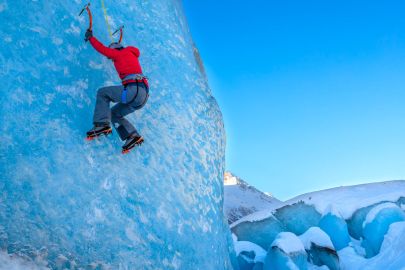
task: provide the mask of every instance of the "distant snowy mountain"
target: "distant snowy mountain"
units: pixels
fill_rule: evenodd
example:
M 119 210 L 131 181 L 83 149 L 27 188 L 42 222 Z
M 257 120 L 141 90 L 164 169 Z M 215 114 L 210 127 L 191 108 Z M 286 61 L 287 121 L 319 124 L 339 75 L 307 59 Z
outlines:
M 231 229 L 234 235 L 234 242 L 239 264 L 241 270 L 250 269 L 297 269 L 301 270 L 312 269 L 351 270 L 375 270 L 379 269 L 390 270 L 405 270 L 405 181 L 399 180 L 336 188 L 304 194 L 273 207 L 244 217 L 231 224 Z
M 268 194 L 262 192 L 247 183 L 241 179 L 233 175 L 229 172 L 225 172 L 224 183 L 225 187 L 224 194 L 224 212 L 228 220 L 229 225 L 230 224 L 250 214 L 267 209 L 278 207 L 282 202 Z

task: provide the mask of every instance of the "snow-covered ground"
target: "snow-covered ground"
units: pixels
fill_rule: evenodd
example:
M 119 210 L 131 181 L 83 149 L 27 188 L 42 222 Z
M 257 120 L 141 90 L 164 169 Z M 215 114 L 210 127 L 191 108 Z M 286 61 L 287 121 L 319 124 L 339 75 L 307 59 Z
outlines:
M 293 198 L 275 206 L 270 209 L 266 209 L 249 215 L 230 225 L 233 227 L 242 222 L 248 221 L 252 222 L 262 220 L 271 216 L 273 211 L 283 206 L 290 205 L 301 201 L 309 205 L 313 205 L 319 213 L 323 214 L 328 212 L 332 209 L 339 212 L 344 219 L 350 218 L 355 211 L 361 208 L 385 201 L 396 201 L 401 197 L 405 197 L 405 180 L 399 180 L 395 181 L 391 181 L 339 187 L 304 194 Z
M 241 270 L 253 269 L 329 269 L 356 270 L 364 269 L 377 270 L 405 270 L 405 215 L 404 211 L 405 197 L 405 181 L 399 180 L 336 188 L 305 194 L 261 211 L 246 216 L 231 224 Z M 306 255 L 302 253 L 302 246 L 305 247 Z M 302 256 L 307 256 L 305 261 Z M 263 255 L 263 249 L 267 254 Z
M 225 173 L 224 182 L 225 187 L 224 190 L 224 212 L 230 224 L 238 220 L 243 217 L 256 212 L 267 209 L 272 209 L 281 205 L 282 202 L 268 194 L 262 192 L 247 183 L 241 179 L 233 175 L 229 172 Z
M 342 269 L 353 270 L 405 270 L 405 222 L 398 222 L 391 224 L 389 230 L 385 236 L 382 245 L 380 253 L 374 257 L 366 259 L 358 255 L 354 247 L 348 247 L 338 252 L 341 259 L 341 265 Z

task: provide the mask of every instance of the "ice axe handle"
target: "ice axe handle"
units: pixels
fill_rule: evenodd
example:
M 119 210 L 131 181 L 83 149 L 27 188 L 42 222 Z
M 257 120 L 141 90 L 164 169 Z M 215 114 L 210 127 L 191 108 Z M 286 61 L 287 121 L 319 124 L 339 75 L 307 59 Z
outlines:
M 81 11 L 79 14 L 80 17 L 84 11 L 85 10 L 87 11 L 89 18 L 89 26 L 88 30 L 92 30 L 92 16 L 91 11 L 89 7 L 90 7 L 90 3 L 88 3 Z

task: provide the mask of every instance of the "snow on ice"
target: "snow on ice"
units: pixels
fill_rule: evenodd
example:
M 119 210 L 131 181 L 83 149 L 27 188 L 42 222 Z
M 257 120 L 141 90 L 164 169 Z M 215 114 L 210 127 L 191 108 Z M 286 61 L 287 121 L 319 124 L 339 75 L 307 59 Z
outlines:
M 405 227 L 404 223 L 405 215 L 403 208 L 405 197 L 405 181 L 388 181 L 388 182 L 365 184 L 356 186 L 342 187 L 301 195 L 276 207 L 251 214 L 231 224 L 231 229 L 239 241 L 247 241 L 258 245 L 268 253 L 264 265 L 258 264 L 251 264 L 249 270 L 253 267 L 261 269 L 347 269 L 352 270 L 369 269 L 400 270 L 405 269 Z M 300 250 L 297 240 L 304 247 L 308 261 L 300 263 L 300 256 L 289 256 Z M 305 227 L 306 231 L 302 232 Z

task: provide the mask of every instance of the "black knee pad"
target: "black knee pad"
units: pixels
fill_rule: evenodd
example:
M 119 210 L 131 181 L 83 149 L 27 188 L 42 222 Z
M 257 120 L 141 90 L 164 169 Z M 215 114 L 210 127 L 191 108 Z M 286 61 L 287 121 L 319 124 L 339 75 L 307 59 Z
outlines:
M 129 136 L 130 135 L 127 131 L 123 125 L 121 125 L 116 128 L 116 129 L 121 139 L 122 140 L 126 140 Z

